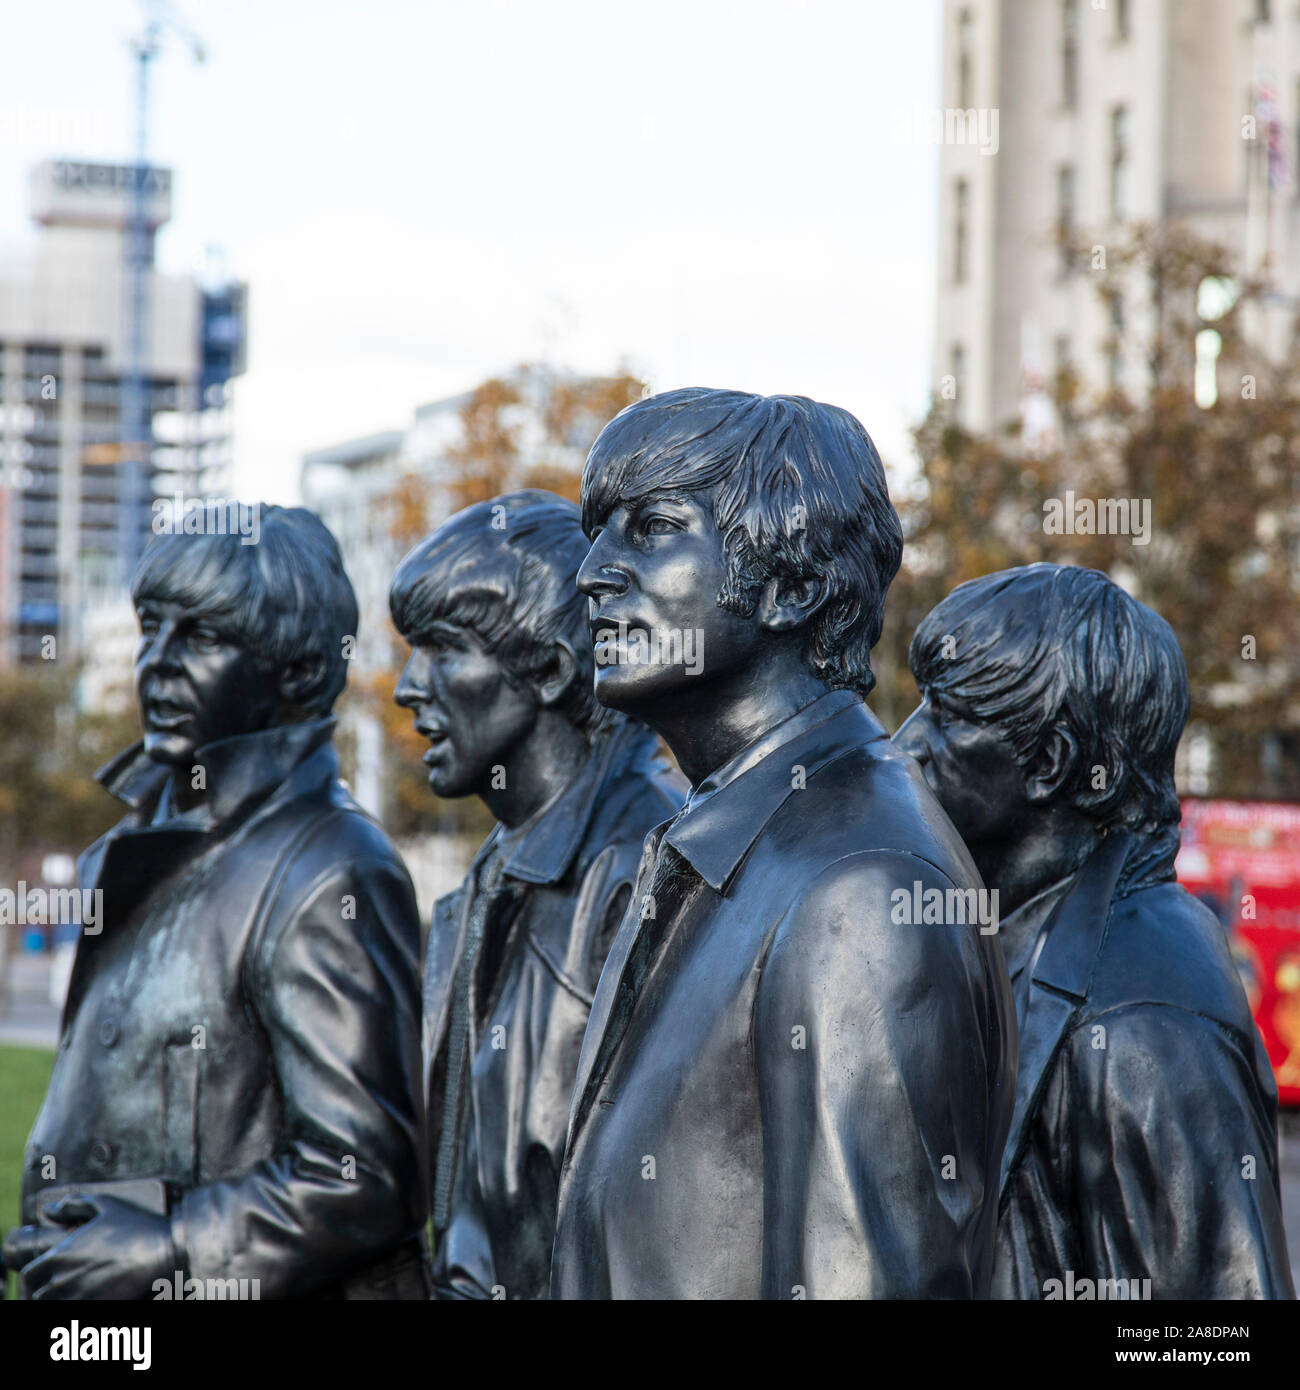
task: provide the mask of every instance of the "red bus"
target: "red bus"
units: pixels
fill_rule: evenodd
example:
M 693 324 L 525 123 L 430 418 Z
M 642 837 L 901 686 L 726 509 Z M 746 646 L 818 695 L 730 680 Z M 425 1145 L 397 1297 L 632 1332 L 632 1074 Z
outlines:
M 1182 843 L 1176 866 L 1179 882 L 1214 909 L 1224 924 L 1252 1010 L 1274 1068 L 1281 1105 L 1300 1106 L 1300 804 L 1187 799 L 1182 802 Z

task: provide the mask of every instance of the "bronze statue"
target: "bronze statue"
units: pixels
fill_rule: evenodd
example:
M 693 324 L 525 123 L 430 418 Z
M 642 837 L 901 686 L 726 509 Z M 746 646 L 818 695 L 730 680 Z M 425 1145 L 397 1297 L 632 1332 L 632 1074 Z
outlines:
M 649 836 L 634 894 L 601 978 L 582 1051 L 561 1185 L 551 1290 L 562 1298 L 984 1297 L 992 1274 L 997 1171 L 1014 1093 L 1015 1019 L 996 937 L 971 920 L 898 924 L 900 896 L 976 898 L 982 886 L 967 851 L 912 761 L 897 750 L 862 701 L 874 683 L 868 656 L 880 633 L 885 593 L 899 566 L 903 538 L 874 445 L 851 414 L 801 398 L 681 389 L 628 407 L 598 437 L 583 472 L 583 523 L 592 544 L 577 581 L 590 600 L 599 702 L 642 719 L 665 739 L 694 788 L 680 814 Z
M 1294 1297 L 1279 1200 L 1275 1082 L 1218 920 L 1173 879 L 1181 813 L 1174 785 L 1174 753 L 1189 712 L 1184 656 L 1169 625 L 1097 571 L 1037 563 L 959 585 L 917 628 L 908 658 L 924 699 L 894 741 L 916 758 L 1005 909 L 1001 930 L 1021 1031 L 1016 1111 L 1003 1161 L 995 1289 L 998 1297 L 1032 1299 L 1090 1296 L 1178 1299 Z
M 431 789 L 443 797 L 478 796 L 498 820 L 461 887 L 435 906 L 425 973 L 425 1049 L 437 1298 L 547 1298 L 558 1186 L 571 1093 L 591 1002 L 613 934 L 628 904 L 645 834 L 679 807 L 684 786 L 659 757 L 656 740 L 643 726 L 596 704 L 585 601 L 573 582 L 587 550 L 577 506 L 549 493 L 524 490 L 470 507 L 451 518 L 403 559 L 391 586 L 391 614 L 413 650 L 394 694 L 431 745 L 425 756 Z
M 161 535 L 145 550 L 131 583 L 141 631 L 135 674 L 145 737 L 98 774 L 128 814 L 80 858 L 80 882 L 103 893 L 102 931 L 79 941 L 51 1085 L 27 1146 L 23 1180 L 23 1220 L 5 1241 L 5 1260 L 34 1299 L 150 1298 L 206 1280 L 235 1281 L 250 1297 L 427 1297 L 420 1160 L 418 916 L 406 868 L 379 827 L 358 808 L 338 781 L 331 710 L 346 681 L 345 645 L 356 633 L 357 607 L 334 538 L 309 511 L 267 507 L 254 545 L 235 534 Z

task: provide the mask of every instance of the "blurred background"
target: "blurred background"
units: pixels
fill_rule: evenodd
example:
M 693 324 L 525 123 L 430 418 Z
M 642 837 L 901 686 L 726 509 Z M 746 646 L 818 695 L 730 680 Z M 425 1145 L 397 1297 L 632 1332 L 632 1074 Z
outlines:
M 1300 4 L 1281 0 L 663 0 L 652 9 L 597 0 L 379 0 L 296 5 L 236 0 L 51 0 L 6 11 L 0 84 L 0 886 L 68 884 L 77 853 L 117 817 L 90 773 L 139 734 L 129 682 L 136 631 L 124 580 L 149 535 L 156 499 L 303 502 L 339 536 L 363 615 L 339 744 L 352 790 L 397 836 L 425 908 L 458 880 L 487 825 L 477 807 L 430 798 L 408 716 L 390 703 L 404 651 L 387 619 L 387 581 L 403 551 L 456 508 L 520 485 L 575 494 L 585 452 L 607 418 L 644 393 L 692 384 L 805 394 L 852 409 L 879 445 L 909 542 L 876 656 L 875 710 L 893 730 L 916 702 L 905 650 L 916 621 L 957 582 L 1038 558 L 1100 567 L 1173 623 L 1189 662 L 1194 710 L 1178 761 L 1186 824 L 1179 875 L 1221 915 L 1288 1105 L 1300 1103 L 1300 391 L 1296 336 L 1300 257 Z M 19 921 L 0 926 L 0 1064 L 15 1115 L 33 1112 L 43 1088 L 76 929 Z M 26 1126 L 0 1140 L 0 1207 L 7 1203 Z

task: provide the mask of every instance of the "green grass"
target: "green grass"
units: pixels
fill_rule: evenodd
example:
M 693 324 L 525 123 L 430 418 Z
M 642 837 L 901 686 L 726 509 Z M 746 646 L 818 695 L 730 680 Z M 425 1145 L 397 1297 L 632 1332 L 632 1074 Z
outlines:
M 20 1220 L 21 1181 L 24 1146 L 43 1099 L 54 1062 L 54 1052 L 42 1049 L 0 1045 L 0 1233 Z M 14 1279 L 10 1274 L 8 1296 L 15 1296 Z

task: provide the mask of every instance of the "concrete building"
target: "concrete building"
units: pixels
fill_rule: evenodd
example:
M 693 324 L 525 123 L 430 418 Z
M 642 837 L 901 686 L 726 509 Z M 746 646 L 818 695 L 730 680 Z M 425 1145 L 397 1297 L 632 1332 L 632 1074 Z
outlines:
M 122 533 L 133 523 L 139 542 L 148 539 L 155 497 L 211 495 L 228 485 L 230 434 L 227 383 L 244 368 L 245 287 L 228 282 L 206 287 L 194 276 L 165 275 L 153 269 L 152 236 L 171 216 L 172 171 L 146 168 L 142 202 L 149 231 L 149 270 L 140 288 L 144 312 L 139 340 L 146 348 L 140 371 L 153 438 L 132 523 L 123 520 L 126 495 L 123 394 L 138 375 L 132 370 L 126 244 L 136 195 L 137 167 L 66 161 L 44 162 L 32 174 L 31 212 L 40 232 L 30 256 L 0 263 L 0 665 L 48 657 L 53 637 L 60 657 L 76 650 L 86 610 L 122 594 Z
M 1287 313 L 1300 289 L 1300 216 L 1295 169 L 1300 117 L 1300 12 L 1284 0 L 944 0 L 942 107 L 932 123 L 941 147 L 939 266 L 933 369 L 935 398 L 952 398 L 959 419 L 973 429 L 991 429 L 1019 417 L 1030 432 L 1042 424 L 1043 384 L 1067 364 L 1093 386 L 1114 382 L 1140 395 L 1142 367 L 1107 342 L 1144 326 L 1141 300 L 1124 294 L 1110 313 L 1101 305 L 1087 267 L 1070 263 L 1061 239 L 1078 231 L 1104 238 L 1121 223 L 1179 218 L 1203 235 L 1226 244 L 1253 270 L 1268 262 L 1279 302 L 1257 325 L 1261 346 L 1281 353 Z

